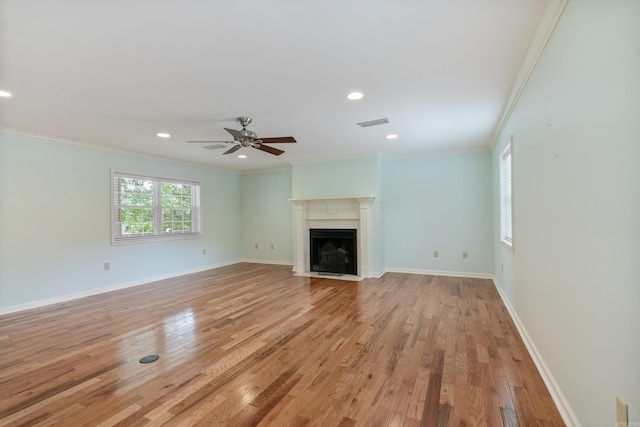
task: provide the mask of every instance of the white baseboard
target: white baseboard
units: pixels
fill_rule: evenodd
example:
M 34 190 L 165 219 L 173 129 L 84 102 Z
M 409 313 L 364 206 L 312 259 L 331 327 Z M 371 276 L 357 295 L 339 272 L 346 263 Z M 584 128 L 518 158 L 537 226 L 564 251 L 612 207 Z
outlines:
M 248 259 L 242 259 L 240 262 L 263 264 L 280 265 L 290 266 L 294 265 L 292 261 L 270 260 Z
M 580 423 L 550 371 L 529 335 L 527 331 L 510 302 L 506 296 L 499 281 L 493 276 L 494 284 L 515 325 L 523 340 L 526 347 L 542 377 L 542 378 L 550 393 L 552 398 L 558 409 L 567 427 L 580 427 Z
M 433 270 L 412 269 L 392 268 L 386 268 L 376 277 L 380 277 L 387 272 L 402 273 L 413 274 L 428 275 L 443 276 L 458 277 L 473 278 L 492 279 L 494 278 L 493 274 L 484 273 L 464 272 L 445 271 Z
M 157 281 L 208 270 L 217 268 L 242 262 L 241 260 L 235 260 L 190 270 L 185 270 L 164 275 L 156 276 L 135 281 L 115 284 L 104 287 L 92 289 L 88 290 L 30 302 L 12 306 L 4 307 L 0 307 L 0 315 L 2 315 L 35 308 L 66 302 L 72 300 L 94 295 L 141 285 Z

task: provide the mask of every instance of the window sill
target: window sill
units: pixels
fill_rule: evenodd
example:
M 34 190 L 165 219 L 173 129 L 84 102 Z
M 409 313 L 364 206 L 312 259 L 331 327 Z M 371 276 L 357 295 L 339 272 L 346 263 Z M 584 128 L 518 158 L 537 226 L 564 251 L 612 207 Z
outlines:
M 501 238 L 500 240 L 503 246 L 510 250 L 513 254 L 515 251 L 515 249 L 512 241 L 510 242 L 506 240 Z
M 145 236 L 128 237 L 117 239 L 112 239 L 111 244 L 113 246 L 134 244 L 143 243 L 157 242 L 177 240 L 194 239 L 203 237 L 201 233 L 178 233 L 174 234 L 153 235 Z

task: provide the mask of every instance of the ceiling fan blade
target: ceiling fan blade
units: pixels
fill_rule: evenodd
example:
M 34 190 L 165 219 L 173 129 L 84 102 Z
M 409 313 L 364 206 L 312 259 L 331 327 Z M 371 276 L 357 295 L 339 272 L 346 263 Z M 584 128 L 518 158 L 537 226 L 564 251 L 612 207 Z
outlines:
M 285 152 L 284 151 L 271 147 L 260 144 L 259 146 L 253 148 L 258 148 L 256 149 L 278 156 L 276 155 L 280 155 Z
M 233 129 L 225 128 L 223 128 L 233 136 L 235 140 L 238 140 L 242 138 L 242 134 L 238 131 Z
M 225 145 L 223 144 L 217 144 L 213 145 L 209 145 L 202 148 L 204 148 L 209 150 L 213 150 L 223 148 L 225 148 Z
M 265 138 L 260 138 L 261 141 L 265 143 L 295 143 L 297 142 L 294 137 L 288 136 L 287 137 L 283 137 Z
M 233 143 L 236 141 L 223 141 L 205 140 L 192 140 L 190 141 L 185 141 L 188 143 Z
M 233 147 L 222 154 L 229 154 L 233 153 L 241 148 L 241 145 L 238 144 Z

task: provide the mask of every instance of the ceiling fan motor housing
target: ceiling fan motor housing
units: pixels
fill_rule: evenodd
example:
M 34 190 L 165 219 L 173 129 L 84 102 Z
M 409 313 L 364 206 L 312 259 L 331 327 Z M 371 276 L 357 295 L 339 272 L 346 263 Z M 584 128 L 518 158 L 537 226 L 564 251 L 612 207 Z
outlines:
M 249 117 L 237 117 L 236 119 L 242 126 L 242 130 L 223 128 L 233 136 L 233 141 L 187 141 L 190 142 L 219 142 L 230 143 L 235 142 L 239 143 L 222 154 L 230 154 L 235 152 L 242 147 L 246 148 L 251 147 L 264 151 L 273 155 L 281 155 L 284 151 L 262 144 L 265 143 L 294 143 L 296 142 L 295 138 L 291 137 L 263 138 L 259 139 L 256 133 L 246 129 L 246 126 L 250 124 L 253 120 Z M 220 148 L 223 146 L 219 145 L 217 146 L 210 146 L 204 148 Z
M 257 136 L 257 134 L 255 132 L 244 129 L 238 132 L 241 134 L 244 139 L 252 140 L 256 138 Z

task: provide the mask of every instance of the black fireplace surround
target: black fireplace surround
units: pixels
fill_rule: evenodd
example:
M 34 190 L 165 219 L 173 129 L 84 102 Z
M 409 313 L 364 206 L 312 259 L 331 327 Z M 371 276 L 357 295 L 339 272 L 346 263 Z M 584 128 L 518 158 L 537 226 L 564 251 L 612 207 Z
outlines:
M 348 275 L 357 275 L 357 229 L 310 229 L 310 261 L 311 271 L 328 274 Z

